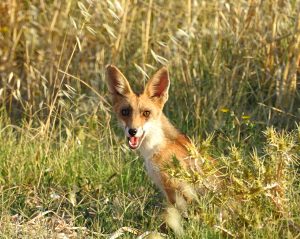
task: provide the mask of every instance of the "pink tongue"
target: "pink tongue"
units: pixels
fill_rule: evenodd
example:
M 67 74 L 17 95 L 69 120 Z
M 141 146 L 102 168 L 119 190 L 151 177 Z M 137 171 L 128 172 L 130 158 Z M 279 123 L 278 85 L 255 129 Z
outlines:
M 136 145 L 138 141 L 138 137 L 130 137 L 130 141 L 132 145 Z

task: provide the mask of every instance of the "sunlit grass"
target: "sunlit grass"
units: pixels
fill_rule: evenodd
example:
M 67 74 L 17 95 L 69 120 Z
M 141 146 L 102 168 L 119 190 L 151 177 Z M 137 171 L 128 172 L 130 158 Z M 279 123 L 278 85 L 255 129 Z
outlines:
M 151 184 L 145 173 L 140 159 L 123 145 L 122 139 L 113 138 L 113 146 L 105 136 L 98 133 L 107 131 L 95 121 L 97 128 L 91 129 L 82 124 L 83 134 L 90 133 L 79 143 L 74 134 L 74 141 L 65 137 L 58 142 L 52 141 L 47 156 L 44 143 L 37 138 L 30 138 L 35 129 L 20 132 L 10 126 L 2 127 L 0 152 L 1 172 L 0 177 L 1 185 L 1 224 L 7 229 L 1 232 L 6 237 L 25 235 L 38 238 L 40 235 L 53 236 L 60 234 L 81 236 L 90 235 L 98 237 L 112 233 L 125 226 L 138 229 L 140 233 L 147 231 L 158 231 L 163 220 L 161 213 L 164 206 L 163 199 Z M 250 147 L 245 144 L 231 145 L 227 138 L 213 136 L 197 146 L 198 150 L 191 152 L 201 162 L 209 156 L 214 156 L 217 164 L 211 165 L 209 160 L 203 164 L 203 174 L 197 177 L 198 182 L 193 175 L 191 183 L 201 184 L 219 168 L 224 185 L 220 188 L 210 188 L 209 184 L 205 183 L 208 189 L 192 207 L 190 220 L 184 224 L 188 237 L 198 235 L 218 237 L 218 235 L 244 237 L 271 235 L 280 238 L 285 235 L 297 235 L 299 222 L 299 182 L 297 169 L 299 161 L 299 131 L 280 133 L 271 128 L 266 130 L 262 137 L 251 135 L 251 126 L 244 131 L 241 141 L 245 140 L 243 136 L 261 140 L 257 149 L 254 144 Z M 226 135 L 232 138 L 238 130 L 234 130 Z M 184 174 L 185 180 L 189 181 L 188 174 Z M 176 177 L 182 177 L 177 172 Z M 18 231 L 13 230 L 17 225 Z M 194 216 L 193 209 L 197 212 Z

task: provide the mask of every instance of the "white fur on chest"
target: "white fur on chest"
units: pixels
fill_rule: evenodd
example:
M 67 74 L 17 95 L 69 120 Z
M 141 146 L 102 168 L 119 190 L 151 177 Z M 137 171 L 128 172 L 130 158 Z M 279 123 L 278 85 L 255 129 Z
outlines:
M 159 150 L 164 144 L 164 136 L 160 122 L 149 122 L 144 125 L 145 137 L 139 150 L 142 155 L 144 159 L 145 165 L 145 167 L 149 176 L 156 185 L 157 186 L 164 192 L 162 183 L 161 179 L 160 170 L 158 166 L 152 160 L 155 153 L 159 151 Z
M 149 159 L 144 159 L 145 165 L 145 167 L 147 171 L 148 175 L 157 187 L 163 192 L 165 192 L 164 191 L 161 179 L 160 170 L 157 165 L 156 165 L 152 162 L 151 158 Z
M 150 121 L 152 122 L 147 122 L 143 127 L 143 129 L 145 133 L 145 137 L 139 149 L 140 152 L 145 160 L 148 159 L 152 158 L 155 153 L 164 145 L 164 135 L 160 121 Z

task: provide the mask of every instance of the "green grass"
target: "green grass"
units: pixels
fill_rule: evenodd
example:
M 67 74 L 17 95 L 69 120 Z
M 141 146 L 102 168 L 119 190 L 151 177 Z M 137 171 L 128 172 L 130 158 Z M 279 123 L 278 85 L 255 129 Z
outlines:
M 0 2 L 0 106 L 0 238 L 51 238 L 67 236 L 81 238 L 105 238 L 122 228 L 126 231 L 122 238 L 133 238 L 137 236 L 125 228 L 138 229 L 138 234 L 149 231 L 159 231 L 163 222 L 164 200 L 148 178 L 143 168 L 142 159 L 125 145 L 123 133 L 117 126 L 116 119 L 111 113 L 105 81 L 105 65 L 113 63 L 119 67 L 136 89 L 142 88 L 148 77 L 163 65 L 168 65 L 171 79 L 170 97 L 165 109 L 166 114 L 176 126 L 192 138 L 198 152 L 195 157 L 215 157 L 218 167 L 224 175 L 225 187 L 216 192 L 210 190 L 191 208 L 198 214 L 183 222 L 186 234 L 181 238 L 221 238 L 225 237 L 252 238 L 290 238 L 299 237 L 300 229 L 299 145 L 300 139 L 299 127 L 300 111 L 299 77 L 300 41 L 299 1 L 193 1 L 189 0 L 183 1 L 77 1 L 73 0 L 53 1 L 36 0 L 19 2 L 4 0 Z M 209 164 L 205 165 L 206 175 L 210 174 L 213 169 Z M 166 231 L 171 238 L 176 236 L 170 231 Z
M 138 229 L 142 232 L 159 230 L 163 221 L 162 214 L 165 205 L 162 197 L 150 182 L 144 171 L 141 159 L 125 147 L 121 138 L 112 135 L 112 144 L 107 134 L 108 129 L 95 121 L 93 127 L 81 126 L 81 138 L 80 142 L 77 134 L 72 135 L 73 139 L 63 136 L 50 142 L 50 147 L 47 151 L 45 141 L 31 135 L 33 129 L 22 131 L 26 127 L 14 128 L 2 119 L 0 136 L 1 188 L 1 226 L 6 229 L 1 232 L 1 236 L 8 238 L 22 236 L 36 238 L 56 236 L 60 233 L 68 235 L 100 237 L 112 233 L 125 226 Z M 232 144 L 239 130 L 232 129 L 230 134 L 228 128 L 220 129 L 220 134 L 201 142 L 197 147 L 203 157 L 210 155 L 216 158 L 222 172 L 226 187 L 216 191 L 210 190 L 192 207 L 199 213 L 184 223 L 187 234 L 182 238 L 216 238 L 234 235 L 238 237 L 271 238 L 278 238 L 296 236 L 299 232 L 299 166 L 299 142 L 300 130 L 279 133 L 270 128 L 262 135 L 255 135 L 254 126 L 248 121 L 240 141 L 253 142 L 259 138 L 260 142 L 257 147 L 251 143 Z M 209 165 L 204 165 L 205 177 L 213 170 Z M 128 233 L 128 239 L 133 237 Z M 290 225 L 296 223 L 295 227 Z

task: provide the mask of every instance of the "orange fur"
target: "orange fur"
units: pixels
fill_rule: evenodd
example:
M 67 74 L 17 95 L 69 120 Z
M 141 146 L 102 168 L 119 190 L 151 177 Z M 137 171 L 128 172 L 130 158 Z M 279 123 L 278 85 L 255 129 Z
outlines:
M 173 162 L 174 156 L 182 168 L 187 169 L 191 166 L 188 149 L 191 144 L 190 140 L 176 129 L 169 121 L 162 111 L 165 104 L 168 98 L 169 80 L 168 72 L 166 68 L 161 69 L 150 79 L 145 88 L 143 93 L 139 95 L 133 92 L 128 82 L 124 76 L 115 66 L 109 65 L 107 68 L 107 77 L 108 87 L 112 97 L 113 108 L 122 126 L 123 126 L 131 148 L 138 148 L 144 158 L 147 171 L 149 175 L 165 196 L 169 202 L 176 205 L 180 200 L 189 201 L 194 199 L 195 195 L 192 188 L 187 187 L 186 183 L 171 176 L 166 169 L 168 167 L 174 167 Z M 138 137 L 130 135 L 130 129 L 136 129 Z M 150 112 L 148 116 L 146 111 Z

